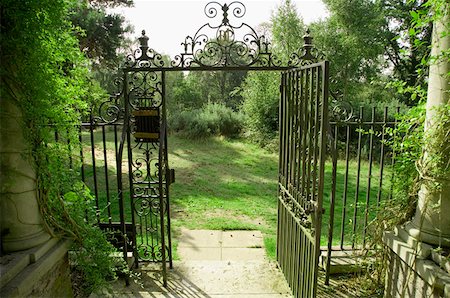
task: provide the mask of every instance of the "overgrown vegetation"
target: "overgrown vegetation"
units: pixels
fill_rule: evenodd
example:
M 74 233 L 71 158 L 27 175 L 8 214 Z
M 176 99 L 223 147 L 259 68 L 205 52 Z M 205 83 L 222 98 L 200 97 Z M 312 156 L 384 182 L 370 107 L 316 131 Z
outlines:
M 392 230 L 397 226 L 403 224 L 412 218 L 416 209 L 420 189 L 424 184 L 431 191 L 439 190 L 442 182 L 448 181 L 450 173 L 448 160 L 450 147 L 450 102 L 444 103 L 439 107 L 432 108 L 426 107 L 427 93 L 427 85 L 424 80 L 427 76 L 430 65 L 440 60 L 450 60 L 450 49 L 443 49 L 434 56 L 430 56 L 429 48 L 422 48 L 429 44 L 431 31 L 431 24 L 449 14 L 447 1 L 430 0 L 418 3 L 409 0 L 407 4 L 415 6 L 409 12 L 408 23 L 404 28 L 407 32 L 411 51 L 409 57 L 420 55 L 420 59 L 409 72 L 414 72 L 414 77 L 421 82 L 411 85 L 407 79 L 401 77 L 390 86 L 397 86 L 397 92 L 403 97 L 405 101 L 416 105 L 400 117 L 400 123 L 395 129 L 389 130 L 392 137 L 391 145 L 396 154 L 396 163 L 394 169 L 395 176 L 393 180 L 393 199 L 382 203 L 381 208 L 372 224 L 372 236 L 370 248 L 374 249 L 377 260 L 374 265 L 363 277 L 365 281 L 361 284 L 375 292 L 383 285 L 386 268 L 384 251 L 382 247 L 382 235 L 385 230 Z M 428 112 L 433 114 L 433 119 L 426 120 Z M 444 34 L 449 35 L 448 26 Z
M 39 206 L 50 233 L 55 236 L 69 238 L 74 241 L 73 252 L 75 257 L 72 261 L 75 269 L 82 275 L 83 283 L 80 295 L 87 295 L 93 290 L 105 284 L 106 279 L 115 277 L 116 261 L 110 256 L 115 250 L 99 229 L 85 217 L 95 218 L 93 201 L 89 191 L 81 182 L 79 175 L 79 159 L 72 149 L 79 146 L 77 126 L 83 116 L 87 114 L 90 102 L 98 101 L 104 93 L 90 75 L 88 67 L 89 63 L 80 49 L 75 33 L 83 34 L 80 28 L 75 28 L 69 20 L 69 12 L 76 7 L 75 1 L 2 1 L 1 8 L 1 74 L 2 82 L 1 86 L 2 100 L 16 106 L 23 116 L 22 126 L 25 139 L 17 139 L 17 147 L 25 146 L 27 153 L 24 157 L 34 169 L 37 175 L 38 196 Z M 54 130 L 60 132 L 65 142 L 54 143 Z M 2 113 L 2 117 L 11 117 Z
M 201 138 L 207 138 L 213 136 L 223 136 L 233 138 L 239 136 L 244 124 L 244 118 L 242 114 L 234 111 L 230 108 L 220 103 L 208 103 L 198 109 L 183 110 L 179 113 L 170 115 L 168 120 L 170 130 L 188 138 L 198 139 Z

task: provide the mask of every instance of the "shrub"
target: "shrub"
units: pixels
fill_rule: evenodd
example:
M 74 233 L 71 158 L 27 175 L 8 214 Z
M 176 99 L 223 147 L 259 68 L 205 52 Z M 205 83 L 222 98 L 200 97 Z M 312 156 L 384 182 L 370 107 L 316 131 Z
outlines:
M 196 139 L 205 138 L 219 135 L 229 137 L 237 137 L 240 133 L 243 127 L 244 120 L 242 113 L 236 112 L 222 104 L 214 103 L 208 103 L 199 109 L 185 110 L 178 113 L 173 113 L 169 118 L 169 127 L 171 131 L 179 133 L 183 136 Z
M 243 85 L 243 90 L 242 94 L 244 101 L 242 106 L 242 110 L 246 116 L 245 121 L 246 135 L 252 140 L 264 146 L 269 143 L 271 143 L 276 136 L 278 131 L 279 98 L 280 96 L 279 88 L 280 82 L 280 78 L 278 73 L 263 72 L 252 72 L 247 77 Z

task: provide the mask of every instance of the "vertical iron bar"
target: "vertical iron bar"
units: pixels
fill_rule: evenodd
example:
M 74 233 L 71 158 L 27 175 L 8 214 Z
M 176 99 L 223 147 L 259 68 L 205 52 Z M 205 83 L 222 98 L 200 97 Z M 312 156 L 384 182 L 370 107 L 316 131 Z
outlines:
M 313 170 L 312 197 L 315 201 L 317 193 L 316 194 L 317 188 L 317 174 L 318 152 L 318 145 L 319 113 L 319 106 L 320 96 L 319 92 L 320 88 L 319 72 L 317 68 L 312 68 L 313 73 L 311 79 L 311 80 L 315 80 L 314 88 L 314 92 L 312 94 L 311 102 L 314 103 L 314 114 L 313 125 L 314 129 L 313 136 L 314 138 L 312 146 L 313 150 Z M 313 89 L 313 84 L 311 81 L 311 89 Z M 329 127 L 327 126 L 326 130 Z M 315 92 L 315 97 L 314 95 Z
M 346 217 L 347 199 L 348 181 L 349 163 L 350 141 L 350 127 L 347 123 L 346 130 L 346 161 L 345 170 L 344 181 L 343 202 L 342 214 L 341 229 L 341 233 L 340 246 L 341 250 L 343 250 L 344 240 L 345 229 L 346 221 L 345 223 Z M 336 127 L 338 124 L 337 122 Z
M 372 115 L 371 120 L 372 118 L 369 134 L 369 167 L 368 171 L 367 190 L 366 197 L 364 221 L 363 230 L 363 248 L 365 248 L 366 240 L 366 236 L 368 220 L 369 210 L 371 185 L 372 171 L 372 165 L 373 143 L 374 128 L 375 116 L 375 107 L 372 107 Z
M 354 212 L 353 216 L 352 241 L 352 249 L 356 248 L 355 247 L 355 240 L 356 234 L 358 205 L 359 197 L 360 176 L 361 164 L 361 143 L 362 133 L 361 133 L 363 117 L 364 108 L 361 105 L 360 110 L 360 112 L 358 138 L 357 160 L 357 173 L 356 180 L 355 199 Z
M 384 111 L 383 120 L 382 130 L 381 139 L 380 160 L 380 161 L 379 184 L 377 198 L 377 207 L 378 209 L 381 200 L 383 183 L 384 160 L 384 156 L 385 152 L 384 153 L 385 133 L 386 125 L 387 121 L 388 107 L 385 107 Z
M 279 108 L 279 156 L 278 179 L 279 184 L 278 187 L 278 211 L 277 234 L 277 259 L 279 263 L 281 263 L 282 241 L 281 243 L 282 236 L 281 238 L 282 229 L 281 225 L 282 217 L 282 212 L 281 195 L 282 195 L 280 185 L 282 182 L 281 180 L 283 164 L 283 140 L 284 126 L 283 122 L 284 116 L 284 81 L 285 73 L 281 73 L 280 91 Z
M 395 164 L 395 159 L 396 155 L 395 148 L 392 149 L 391 164 L 391 174 L 392 172 L 391 179 L 391 184 L 389 196 L 389 199 L 392 199 L 393 193 L 393 188 L 395 176 L 394 166 Z M 398 116 L 400 112 L 400 107 L 397 107 L 396 109 L 396 113 L 394 121 L 394 130 L 393 141 L 395 141 L 396 136 L 395 129 L 397 128 L 398 122 Z
M 303 87 L 302 83 L 303 77 L 303 71 L 298 71 L 297 82 L 299 88 L 298 93 L 298 113 L 297 117 L 298 131 L 298 135 L 297 144 L 298 148 L 297 167 L 298 172 L 296 184 L 297 186 L 297 200 L 301 199 L 301 194 L 302 184 L 304 173 L 302 170 L 302 165 L 303 151 L 304 145 L 302 140 L 304 134 L 303 127 L 303 118 L 304 114 L 303 101 Z
M 302 75 L 301 79 L 302 91 L 302 110 L 303 112 L 301 120 L 302 127 L 301 125 L 302 137 L 301 141 L 302 147 L 301 146 L 302 158 L 302 171 L 301 178 L 302 176 L 301 187 L 301 195 L 303 196 L 305 195 L 306 181 L 306 153 L 307 121 L 308 112 L 307 107 L 307 99 L 306 101 L 307 94 L 307 90 L 305 90 L 306 82 L 306 77 L 305 70 L 300 71 Z M 304 208 L 303 202 L 302 198 L 302 205 Z
M 124 210 L 124 197 L 122 175 L 122 163 L 123 151 L 126 140 L 126 138 L 129 129 L 129 125 L 128 88 L 127 74 L 124 70 L 123 75 L 123 83 L 124 105 L 124 120 L 120 143 L 117 153 L 116 159 L 117 175 L 118 192 L 119 210 L 119 215 L 121 231 L 122 232 L 123 244 L 122 253 L 123 251 L 123 258 L 127 264 L 127 256 L 128 252 L 127 243 L 127 235 L 125 219 Z
M 162 92 L 163 104 L 162 119 L 163 123 L 162 127 L 164 135 L 164 157 L 166 165 L 166 195 L 167 211 L 166 209 L 167 215 L 167 232 L 169 252 L 169 268 L 173 270 L 172 242 L 171 235 L 171 218 L 170 197 L 169 192 L 170 186 L 168 180 L 170 176 L 170 172 L 168 154 L 168 148 L 167 121 L 167 104 L 165 86 L 165 72 L 162 72 Z
M 290 194 L 292 193 L 291 182 L 292 160 L 291 156 L 292 152 L 292 129 L 293 111 L 292 88 L 292 77 L 293 73 L 289 71 L 288 76 L 288 83 L 287 87 L 288 93 L 287 99 L 288 105 L 288 121 L 287 125 L 288 129 L 287 136 L 287 140 L 288 144 L 287 149 L 287 157 L 286 188 Z M 289 283 L 292 284 L 291 278 L 292 276 L 291 272 L 292 270 L 292 221 L 293 219 L 290 215 L 287 227 L 288 240 L 287 245 L 288 250 L 287 267 L 287 275 L 286 277 Z M 294 204 L 294 202 L 291 203 Z
M 129 190 L 130 210 L 131 222 L 133 233 L 132 237 L 133 247 L 131 248 L 133 252 L 136 266 L 138 266 L 139 259 L 139 255 L 137 251 L 136 223 L 135 216 L 135 196 L 133 176 L 133 149 L 131 137 L 131 127 L 132 123 L 131 114 L 131 109 L 133 108 L 130 102 L 129 95 L 130 91 L 128 85 L 128 81 L 126 81 L 126 85 L 125 94 L 126 98 L 125 103 L 125 109 L 127 124 L 126 136 L 128 160 L 128 172 Z M 125 208 L 124 211 L 124 220 L 123 225 L 126 226 L 126 219 Z M 127 74 L 125 71 L 125 77 L 127 80 Z M 128 239 L 129 235 L 126 235 Z
M 121 191 L 122 193 L 122 188 L 119 188 L 118 178 L 119 172 L 119 165 L 120 167 L 120 173 L 122 173 L 122 160 L 117 160 L 118 156 L 118 143 L 117 126 L 118 125 L 114 124 L 114 142 L 115 150 L 114 152 L 116 160 L 116 177 L 117 187 L 117 191 L 118 195 Z M 119 201 L 119 199 L 117 202 L 117 206 L 118 206 L 120 210 Z M 116 217 L 114 220 L 115 221 L 117 221 Z
M 329 61 L 324 61 L 322 65 L 322 100 L 320 120 L 320 136 L 319 159 L 319 174 L 318 197 L 316 204 L 317 206 L 315 212 L 315 240 L 314 247 L 315 245 L 314 258 L 314 268 L 312 297 L 316 297 L 318 272 L 318 265 L 320 253 L 320 243 L 323 206 L 324 171 L 325 165 L 326 143 L 326 132 L 327 134 L 326 126 L 328 123 L 328 112 L 329 68 Z
M 307 82 L 306 84 L 308 87 L 305 101 L 307 106 L 308 122 L 307 120 L 306 130 L 308 134 L 307 147 L 307 156 L 306 161 L 307 159 L 306 180 L 306 202 L 312 202 L 313 199 L 312 188 L 311 189 L 312 183 L 311 179 L 312 177 L 311 168 L 312 156 L 314 149 L 312 144 L 312 140 L 315 136 L 312 136 L 313 130 L 313 121 L 314 121 L 313 117 L 315 116 L 313 113 L 312 88 L 312 80 L 311 75 L 312 69 L 307 67 L 306 72 Z M 303 207 L 307 207 L 307 205 Z
M 94 126 L 93 116 L 91 112 L 90 117 L 90 133 L 91 149 L 92 163 L 93 171 L 94 191 L 95 196 L 96 212 L 97 223 L 100 223 L 99 205 L 98 188 L 97 176 L 96 165 L 95 149 L 94 134 L 93 128 Z
M 82 130 L 82 125 L 80 125 L 79 128 L 79 134 L 80 152 L 81 170 L 81 178 L 84 183 L 85 183 L 85 177 L 84 162 L 83 147 Z
M 333 240 L 334 222 L 335 199 L 336 195 L 336 188 L 337 180 L 336 182 L 337 166 L 337 147 L 338 129 L 336 125 L 334 128 L 334 141 L 333 145 L 331 149 L 332 153 L 332 185 L 330 205 L 329 218 L 329 228 L 328 241 L 327 254 L 325 274 L 325 285 L 329 285 L 330 273 L 330 268 L 332 245 Z
M 85 177 L 84 161 L 83 148 L 82 129 L 82 123 L 79 127 L 78 134 L 79 134 L 80 152 L 81 171 L 81 178 L 83 183 L 85 183 L 86 182 Z M 88 223 L 89 221 L 88 211 L 86 208 L 85 213 L 85 219 Z
M 107 159 L 106 140 L 105 125 L 103 125 L 102 128 L 102 133 L 103 149 L 105 168 L 105 187 L 106 191 L 107 203 L 108 221 L 111 228 L 112 221 L 111 208 L 111 203 L 109 189 L 109 184 L 108 165 Z
M 163 286 L 167 288 L 167 272 L 166 255 L 165 232 L 165 223 L 164 225 L 165 209 L 164 193 L 163 184 L 163 162 L 164 157 L 163 152 L 164 148 L 162 147 L 164 142 L 163 136 L 160 132 L 160 138 L 159 143 L 160 145 L 158 157 L 158 168 L 159 190 L 160 225 L 161 241 L 161 252 L 162 264 Z M 163 87 L 165 83 L 165 72 L 161 72 L 161 81 Z M 162 100 L 164 101 L 164 95 Z

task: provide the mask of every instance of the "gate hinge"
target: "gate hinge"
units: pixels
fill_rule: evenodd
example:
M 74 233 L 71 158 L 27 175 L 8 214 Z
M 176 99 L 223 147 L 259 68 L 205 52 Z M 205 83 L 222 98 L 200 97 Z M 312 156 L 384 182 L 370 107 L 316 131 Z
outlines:
M 170 185 L 175 182 L 175 170 L 173 169 L 169 169 L 168 184 Z

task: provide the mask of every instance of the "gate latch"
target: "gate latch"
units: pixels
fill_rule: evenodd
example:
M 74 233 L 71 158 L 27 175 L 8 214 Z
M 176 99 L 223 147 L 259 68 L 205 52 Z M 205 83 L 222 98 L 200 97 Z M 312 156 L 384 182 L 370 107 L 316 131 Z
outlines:
M 160 121 L 159 108 L 140 107 L 138 110 L 133 111 L 133 115 L 135 118 L 135 127 L 134 136 L 138 142 L 145 143 L 154 143 L 159 142 L 160 132 Z
M 169 169 L 168 184 L 170 185 L 175 182 L 175 170 L 173 169 Z

